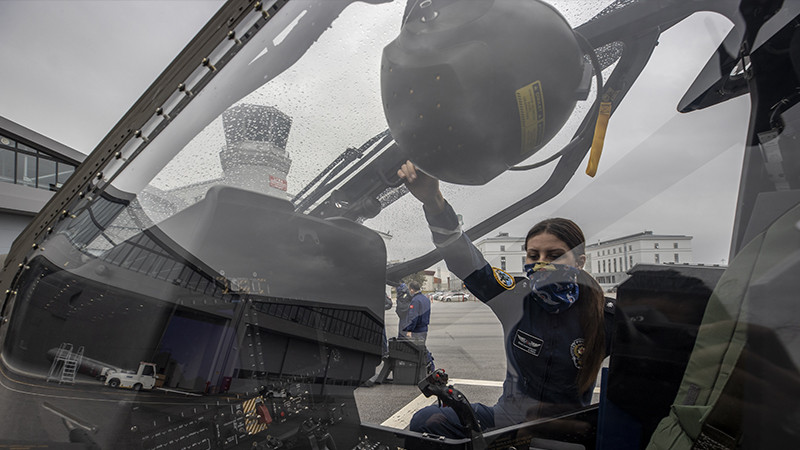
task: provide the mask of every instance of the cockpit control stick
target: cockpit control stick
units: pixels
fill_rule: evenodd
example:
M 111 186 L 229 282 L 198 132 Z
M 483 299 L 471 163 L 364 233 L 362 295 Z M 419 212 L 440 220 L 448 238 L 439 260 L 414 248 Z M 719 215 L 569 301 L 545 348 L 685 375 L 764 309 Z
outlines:
M 473 445 L 472 449 L 485 449 L 486 445 L 481 432 L 480 424 L 474 413 L 471 405 L 464 394 L 459 391 L 452 385 L 448 385 L 448 376 L 443 369 L 437 369 L 418 383 L 418 387 L 426 397 L 436 396 L 442 406 L 452 408 L 456 413 L 465 431 L 470 437 Z

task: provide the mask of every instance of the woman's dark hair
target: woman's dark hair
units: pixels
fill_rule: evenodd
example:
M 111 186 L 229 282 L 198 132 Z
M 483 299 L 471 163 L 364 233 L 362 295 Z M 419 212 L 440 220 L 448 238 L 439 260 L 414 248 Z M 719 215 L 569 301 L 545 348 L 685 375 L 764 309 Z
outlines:
M 562 218 L 552 218 L 541 221 L 529 230 L 525 239 L 525 246 L 527 250 L 527 241 L 532 237 L 544 233 L 548 233 L 554 235 L 568 246 L 576 257 L 585 254 L 585 240 L 584 235 L 580 227 L 574 222 L 568 219 Z
M 578 277 L 579 291 L 579 298 L 576 303 L 580 311 L 581 327 L 583 331 L 585 348 L 581 360 L 581 368 L 578 374 L 577 381 L 580 394 L 585 392 L 593 387 L 603 360 L 606 356 L 604 307 L 605 299 L 602 289 L 596 280 L 582 269 Z
M 602 362 L 605 356 L 604 297 L 602 289 L 595 279 L 582 269 L 578 281 L 580 296 L 576 304 L 580 311 L 580 319 L 584 337 L 584 351 L 581 357 L 581 365 L 576 382 L 580 393 L 584 393 L 593 387 Z M 563 218 L 551 218 L 540 222 L 530 229 L 525 238 L 525 248 L 529 239 L 543 233 L 552 234 L 568 246 L 576 259 L 585 253 L 585 237 L 579 226 L 573 221 Z

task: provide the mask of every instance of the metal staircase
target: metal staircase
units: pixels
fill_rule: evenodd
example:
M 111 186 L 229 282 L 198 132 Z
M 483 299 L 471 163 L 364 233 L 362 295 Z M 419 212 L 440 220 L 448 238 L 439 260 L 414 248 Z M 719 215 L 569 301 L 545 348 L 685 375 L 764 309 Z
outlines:
M 59 384 L 66 383 L 73 384 L 79 367 L 83 357 L 84 347 L 82 346 L 74 353 L 72 343 L 62 343 L 59 347 L 55 356 L 48 375 L 47 381 L 58 380 Z

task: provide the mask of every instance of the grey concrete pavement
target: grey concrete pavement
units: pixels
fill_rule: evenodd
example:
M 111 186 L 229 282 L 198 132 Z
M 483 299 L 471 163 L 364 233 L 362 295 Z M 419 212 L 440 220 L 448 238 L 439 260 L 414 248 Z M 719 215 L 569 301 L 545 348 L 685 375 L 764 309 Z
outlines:
M 505 359 L 502 330 L 500 323 L 490 309 L 479 301 L 473 301 L 449 303 L 433 301 L 427 344 L 435 360 L 436 367 L 444 369 L 455 386 L 465 394 L 470 401 L 494 404 L 501 392 L 500 384 L 505 376 Z M 355 394 L 361 421 L 380 424 L 388 421 L 395 426 L 404 427 L 402 417 L 392 421 L 394 415 L 408 407 L 414 408 L 434 403 L 436 399 L 420 399 L 421 393 L 416 386 L 387 383 L 369 388 L 363 387 L 357 389 Z M 397 336 L 398 317 L 392 308 L 385 313 L 387 337 Z

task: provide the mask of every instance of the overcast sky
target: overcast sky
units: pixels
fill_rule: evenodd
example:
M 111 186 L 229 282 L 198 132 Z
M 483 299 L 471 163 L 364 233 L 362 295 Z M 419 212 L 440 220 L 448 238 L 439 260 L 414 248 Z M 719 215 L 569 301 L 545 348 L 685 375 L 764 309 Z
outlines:
M 594 180 L 582 174 L 585 164 L 556 201 L 549 202 L 498 230 L 521 236 L 532 223 L 544 217 L 559 215 L 575 218 L 583 225 L 590 243 L 651 229 L 657 234 L 682 234 L 694 236 L 694 262 L 719 263 L 727 260 L 748 110 L 745 96 L 727 105 L 686 115 L 676 114 L 676 104 L 728 30 L 728 21 L 712 14 L 699 14 L 663 34 L 649 64 L 610 123 L 600 170 Z M 88 154 L 222 3 L 216 0 L 78 1 L 0 0 L 0 57 L 4 68 L 0 73 L 0 115 Z M 353 43 L 353 30 L 374 34 L 378 49 L 400 29 L 395 17 L 364 20 L 374 11 L 382 11 L 393 6 L 359 4 L 357 13 L 338 20 L 298 66 L 273 81 L 271 89 L 260 90 L 246 98 L 253 103 L 277 104 L 294 118 L 288 151 L 294 162 L 289 185 L 296 190 L 331 160 L 320 157 L 303 160 L 302 152 L 309 148 L 331 146 L 337 153 L 349 146 L 358 146 L 385 126 L 379 104 L 340 108 L 339 102 L 360 102 L 371 97 L 358 94 L 359 84 L 340 83 L 361 69 L 337 57 Z M 470 227 L 546 181 L 550 168 L 538 171 L 504 175 L 479 189 L 447 185 L 442 188 Z M 430 248 L 429 236 L 413 199 L 405 198 L 366 225 L 399 237 L 388 243 L 390 258 L 408 258 Z M 566 0 L 557 3 L 574 26 L 589 18 L 599 8 L 591 2 Z M 295 92 L 306 75 L 305 98 L 317 98 L 332 91 L 338 100 L 329 100 L 323 113 L 296 99 L 285 100 L 282 92 Z M 319 143 L 317 126 L 327 129 L 349 119 L 354 126 L 341 125 L 340 141 Z M 325 71 L 303 71 L 304 64 L 312 58 L 323 59 Z M 358 62 L 376 66 L 379 53 L 359 56 Z M 205 130 L 207 141 L 221 138 L 213 123 Z M 220 144 L 205 146 L 209 158 L 214 159 Z M 377 79 L 366 79 L 371 91 L 377 91 Z M 475 199 L 498 198 L 490 206 Z
M 0 0 L 0 59 L 3 69 L 0 73 L 0 115 L 84 153 L 89 153 L 224 2 L 217 0 L 47 0 Z

